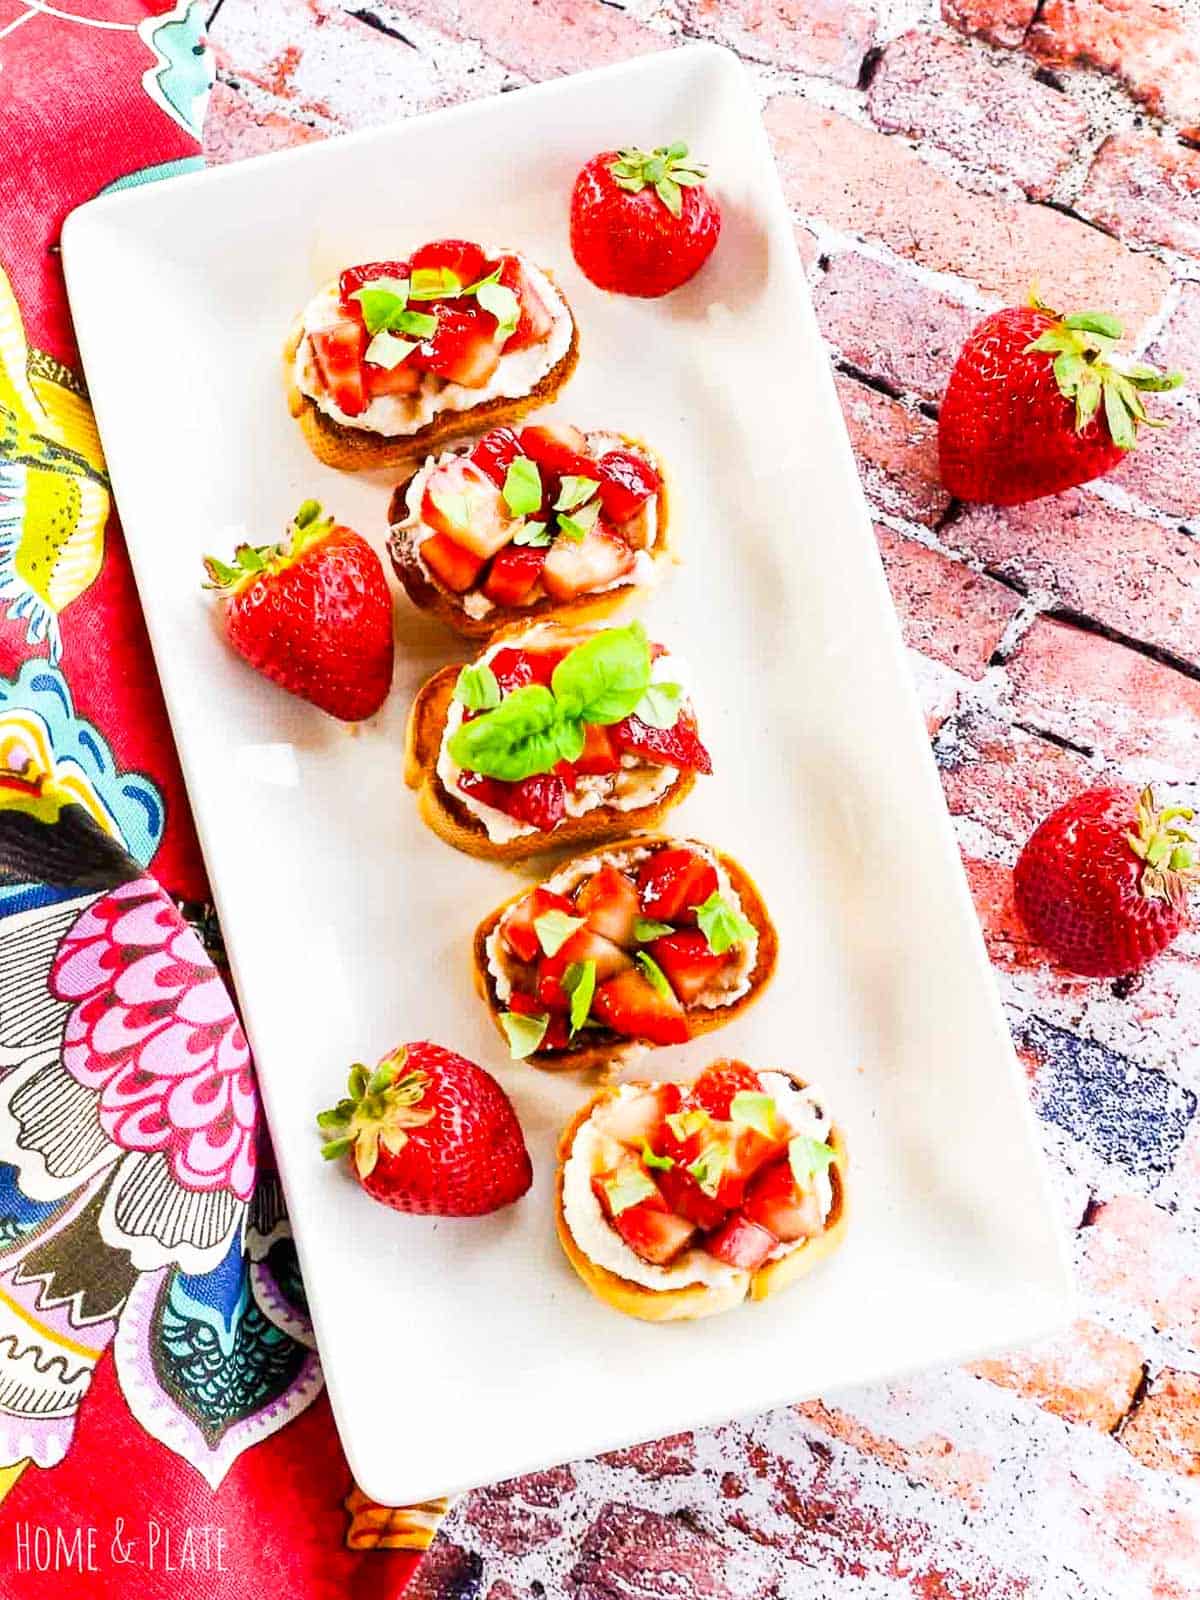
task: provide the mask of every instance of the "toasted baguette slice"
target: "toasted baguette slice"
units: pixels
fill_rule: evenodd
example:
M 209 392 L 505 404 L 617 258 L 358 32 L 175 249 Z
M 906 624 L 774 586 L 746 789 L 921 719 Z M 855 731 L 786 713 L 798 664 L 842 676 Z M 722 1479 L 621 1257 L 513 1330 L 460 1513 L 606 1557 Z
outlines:
M 617 1087 L 605 1087 L 584 1104 L 564 1130 L 559 1142 L 555 1194 L 556 1232 L 565 1253 L 579 1277 L 595 1296 L 618 1311 L 645 1321 L 664 1322 L 691 1320 L 718 1314 L 750 1300 L 762 1300 L 785 1289 L 834 1253 L 844 1238 L 847 1224 L 847 1151 L 841 1130 L 832 1127 L 828 1141 L 835 1154 L 829 1170 L 834 1199 L 822 1235 L 804 1242 L 775 1261 L 766 1263 L 754 1272 L 736 1272 L 728 1282 L 718 1285 L 695 1283 L 659 1291 L 627 1279 L 594 1262 L 580 1248 L 566 1220 L 563 1197 L 564 1171 L 578 1133 L 598 1104 L 616 1095 Z M 804 1088 L 803 1080 L 793 1075 L 797 1087 Z
M 414 465 L 454 440 L 504 424 L 509 424 L 537 408 L 551 403 L 571 376 L 578 361 L 578 328 L 568 305 L 572 321 L 572 337 L 566 352 L 527 394 L 513 398 L 496 396 L 463 410 L 440 412 L 415 433 L 391 437 L 346 425 L 322 412 L 310 396 L 304 395 L 295 382 L 295 358 L 305 331 L 300 317 L 293 323 L 283 353 L 289 413 L 296 419 L 313 454 L 324 464 L 347 472 Z
M 700 846 L 713 854 L 726 874 L 746 916 L 758 933 L 757 955 L 746 992 L 728 1005 L 711 1008 L 697 1007 L 685 1008 L 693 1038 L 720 1028 L 754 1003 L 775 973 L 779 941 L 758 887 L 736 860 L 707 846 Z M 590 1042 L 590 1031 L 582 1035 L 580 1043 L 564 1050 L 536 1051 L 524 1059 L 529 1065 L 549 1070 L 580 1070 L 608 1068 L 627 1059 L 640 1057 L 648 1048 L 656 1048 L 651 1042 L 612 1034 L 598 1042 Z M 529 885 L 503 903 L 478 926 L 473 943 L 475 985 L 499 1031 L 504 1005 L 497 993 L 495 977 L 488 965 L 487 942 L 507 911 L 530 892 Z M 649 847 L 653 849 L 702 843 L 659 834 L 629 838 L 590 853 L 619 868 L 633 851 Z M 555 868 L 553 876 L 568 873 L 576 863 L 568 861 Z
M 654 831 L 666 816 L 693 788 L 696 774 L 689 770 L 680 770 L 671 786 L 653 803 L 624 811 L 601 805 L 581 817 L 566 817 L 551 833 L 531 832 L 507 841 L 493 841 L 481 821 L 454 795 L 447 791 L 436 771 L 445 726 L 460 668 L 450 665 L 437 671 L 419 690 L 410 712 L 406 732 L 404 775 L 407 786 L 416 791 L 419 810 L 427 826 L 458 850 L 485 859 L 508 863 L 545 853 L 618 840 L 633 832 Z M 507 640 L 518 641 L 531 626 L 525 622 L 498 631 L 488 646 Z
M 388 510 L 392 532 L 388 550 L 396 573 L 412 603 L 466 638 L 488 639 L 502 627 L 552 618 L 573 621 L 603 619 L 628 603 L 645 598 L 650 584 L 624 584 L 610 590 L 562 601 L 546 596 L 525 607 L 495 607 L 482 617 L 474 618 L 463 608 L 463 597 L 445 587 L 422 563 L 413 544 L 400 529 L 407 516 L 407 485 L 422 463 L 413 462 L 411 471 L 395 490 Z M 634 437 L 618 434 L 623 443 L 640 451 L 651 460 L 660 476 L 655 537 L 648 549 L 658 577 L 667 566 L 679 560 L 670 541 L 668 529 L 668 484 L 662 461 L 645 443 Z

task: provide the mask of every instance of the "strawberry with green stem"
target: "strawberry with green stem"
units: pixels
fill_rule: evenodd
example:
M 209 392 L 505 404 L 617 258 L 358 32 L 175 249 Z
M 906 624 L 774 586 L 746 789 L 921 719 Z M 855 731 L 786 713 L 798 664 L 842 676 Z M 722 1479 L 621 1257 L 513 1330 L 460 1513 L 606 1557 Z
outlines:
M 704 186 L 705 168 L 690 158 L 686 144 L 674 143 L 648 152 L 633 148 L 604 152 L 592 158 L 578 174 L 571 197 L 570 240 L 575 260 L 585 275 L 601 289 L 647 299 L 662 296 L 691 279 L 712 253 L 720 236 L 721 218 L 718 206 Z

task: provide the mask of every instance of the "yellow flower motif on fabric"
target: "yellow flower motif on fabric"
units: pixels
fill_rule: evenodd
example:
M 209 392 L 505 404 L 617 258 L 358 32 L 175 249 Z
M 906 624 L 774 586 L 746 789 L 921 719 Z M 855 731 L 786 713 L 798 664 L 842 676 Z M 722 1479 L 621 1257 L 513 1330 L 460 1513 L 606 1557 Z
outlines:
M 0 602 L 7 601 L 9 615 L 25 619 L 30 644 L 46 642 L 52 662 L 62 653 L 57 616 L 89 587 L 100 570 L 110 504 L 109 481 L 92 411 L 77 376 L 53 358 L 28 346 L 21 315 L 7 275 L 0 267 Z
M 57 761 L 45 723 L 34 711 L 13 708 L 0 713 L 0 810 L 19 810 L 50 826 L 57 822 L 64 806 L 74 804 L 82 807 L 104 832 L 119 840 L 122 834 L 85 773 L 73 763 Z

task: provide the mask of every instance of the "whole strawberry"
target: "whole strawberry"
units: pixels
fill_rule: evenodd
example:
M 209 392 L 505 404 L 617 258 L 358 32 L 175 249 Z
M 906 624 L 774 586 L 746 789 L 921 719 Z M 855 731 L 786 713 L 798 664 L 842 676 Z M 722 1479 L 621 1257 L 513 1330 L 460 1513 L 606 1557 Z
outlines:
M 270 547 L 238 546 L 231 566 L 212 557 L 204 558 L 209 587 L 220 592 L 223 627 L 231 646 L 253 666 L 274 682 L 343 721 L 358 722 L 378 712 L 390 689 L 394 659 L 391 597 L 379 557 L 360 535 L 323 517 L 318 502 L 307 501 L 299 508 L 286 540 Z
M 1005 309 L 986 318 L 970 335 L 951 374 L 939 415 L 939 451 L 943 488 L 960 500 L 1009 505 L 1052 494 L 1110 472 L 1136 443 L 1138 425 L 1164 426 L 1146 414 L 1140 393 L 1173 389 L 1183 381 L 1179 373 L 1164 375 L 1148 365 L 1123 361 L 1114 351 L 1123 331 L 1121 321 L 1104 313 L 1089 312 L 1063 317 L 1035 299 L 1029 306 Z
M 706 170 L 688 158 L 687 145 L 678 143 L 647 153 L 637 149 L 604 152 L 592 158 L 578 174 L 573 188 L 570 216 L 570 243 L 577 265 L 594 284 L 606 290 L 644 298 L 661 297 L 693 277 L 716 247 L 721 225 L 719 208 L 703 186 Z
M 1150 789 L 1138 793 L 1130 787 L 1099 787 L 1067 801 L 1040 824 L 1023 847 L 1014 872 L 1015 905 L 1029 932 L 1068 970 L 1089 977 L 1117 977 L 1138 970 L 1172 942 L 1188 923 L 1187 890 L 1196 876 L 1191 837 L 1179 824 L 1191 820 L 1192 810 L 1179 807 L 1156 810 Z
M 492 1076 L 462 1056 L 425 1041 L 402 1046 L 383 1059 L 372 1073 L 360 1063 L 350 1070 L 348 1096 L 316 1119 L 327 1139 L 322 1152 L 329 1161 L 351 1153 L 351 1169 L 364 1189 L 375 1199 L 402 1212 L 443 1216 L 474 1216 L 489 1213 L 518 1200 L 531 1186 L 532 1170 L 519 1122 L 508 1098 Z

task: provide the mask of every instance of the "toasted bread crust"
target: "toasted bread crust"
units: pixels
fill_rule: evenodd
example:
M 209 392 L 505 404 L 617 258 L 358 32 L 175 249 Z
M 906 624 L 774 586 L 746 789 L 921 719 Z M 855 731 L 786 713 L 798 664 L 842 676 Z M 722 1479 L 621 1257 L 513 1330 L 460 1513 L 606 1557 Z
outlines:
M 389 507 L 389 551 L 394 571 L 412 602 L 464 637 L 485 640 L 505 626 L 553 619 L 573 621 L 597 620 L 608 616 L 626 604 L 646 597 L 651 584 L 623 585 L 612 590 L 559 602 L 547 596 L 526 607 L 496 607 L 481 618 L 471 617 L 462 606 L 462 597 L 445 588 L 422 564 L 411 542 L 395 532 L 407 515 L 405 496 L 409 480 L 422 463 L 412 463 L 413 470 L 395 489 Z M 621 434 L 616 436 L 649 457 L 660 476 L 655 540 L 649 551 L 657 576 L 668 565 L 679 562 L 669 535 L 669 503 L 667 478 L 661 459 L 641 440 Z
M 727 875 L 745 914 L 758 932 L 758 949 L 747 992 L 728 1005 L 709 1009 L 701 1007 L 686 1010 L 693 1039 L 723 1026 L 751 1006 L 773 976 L 778 956 L 778 936 L 756 884 L 736 860 L 718 851 L 712 851 Z M 611 1067 L 655 1047 L 649 1041 L 616 1039 L 608 1043 L 584 1044 L 562 1051 L 536 1051 L 526 1058 L 527 1064 L 544 1069 L 578 1071 Z M 491 913 L 476 929 L 473 943 L 474 983 L 499 1031 L 503 1004 L 497 995 L 495 979 L 488 966 L 487 941 L 506 912 L 530 891 L 527 885 Z M 608 860 L 626 850 L 647 846 L 662 847 L 702 843 L 663 835 L 645 835 L 623 839 L 596 852 Z M 555 868 L 556 873 L 570 868 L 570 859 Z
M 460 668 L 451 666 L 440 669 L 420 689 L 411 708 L 406 733 L 404 775 L 406 784 L 416 792 L 420 813 L 428 826 L 454 848 L 477 857 L 500 862 L 513 862 L 558 849 L 598 844 L 625 837 L 629 832 L 654 831 L 668 811 L 682 800 L 695 784 L 695 773 L 681 770 L 669 789 L 654 803 L 621 812 L 602 805 L 578 818 L 567 817 L 551 834 L 535 832 L 502 842 L 491 840 L 482 822 L 460 800 L 448 792 L 437 775 L 436 766 L 448 710 Z M 524 633 L 527 623 L 501 631 L 497 637 Z
M 514 398 L 495 396 L 465 410 L 440 412 L 414 434 L 391 437 L 346 425 L 325 414 L 295 383 L 294 362 L 304 331 L 299 316 L 292 325 L 283 352 L 289 413 L 296 419 L 313 454 L 326 465 L 345 471 L 380 469 L 416 462 L 452 441 L 518 419 L 533 410 L 552 402 L 574 371 L 578 361 L 579 330 L 569 306 L 562 297 L 572 321 L 572 340 L 562 358 L 527 394 Z
M 742 1272 L 726 1285 L 693 1284 L 666 1290 L 654 1290 L 620 1276 L 592 1261 L 579 1247 L 566 1221 L 563 1199 L 564 1170 L 577 1134 L 597 1105 L 617 1094 L 616 1087 L 605 1087 L 583 1105 L 568 1124 L 559 1141 L 555 1196 L 556 1232 L 567 1257 L 584 1284 L 602 1301 L 627 1315 L 654 1322 L 689 1320 L 721 1313 L 749 1299 L 760 1301 L 786 1288 L 831 1255 L 844 1239 L 847 1222 L 847 1154 L 843 1136 L 836 1127 L 830 1130 L 829 1142 L 835 1154 L 830 1168 L 833 1201 L 823 1234 L 752 1273 Z M 803 1087 L 802 1079 L 794 1078 L 798 1087 Z

